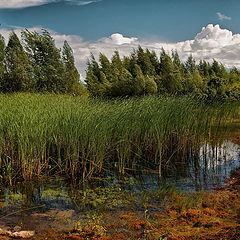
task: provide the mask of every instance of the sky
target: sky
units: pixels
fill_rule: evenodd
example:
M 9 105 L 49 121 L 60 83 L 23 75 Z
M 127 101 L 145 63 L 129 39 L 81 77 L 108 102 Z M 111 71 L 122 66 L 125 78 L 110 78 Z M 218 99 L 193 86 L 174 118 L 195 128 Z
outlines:
M 0 32 L 7 40 L 9 32 L 13 30 L 20 34 L 21 30 L 25 28 L 38 31 L 43 28 L 48 30 L 52 34 L 56 41 L 57 46 L 61 47 L 64 40 L 67 40 L 73 48 L 77 66 L 83 76 L 85 71 L 85 63 L 91 52 L 97 56 L 100 51 L 110 57 L 115 50 L 119 50 L 122 55 L 126 55 L 139 45 L 146 47 L 160 53 L 162 46 L 169 52 L 174 49 L 178 50 L 180 56 L 184 61 L 191 53 L 197 60 L 204 59 L 210 61 L 214 58 L 228 67 L 236 66 L 240 68 L 240 0 L 194 0 L 0 0 Z

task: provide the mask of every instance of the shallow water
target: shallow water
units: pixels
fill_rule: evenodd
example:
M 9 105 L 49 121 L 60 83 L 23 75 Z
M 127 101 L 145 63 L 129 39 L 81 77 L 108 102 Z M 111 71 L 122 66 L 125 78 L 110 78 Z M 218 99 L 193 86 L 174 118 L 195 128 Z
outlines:
M 156 174 L 144 172 L 130 176 L 123 181 L 116 176 L 96 179 L 94 184 L 89 184 L 77 186 L 69 184 L 63 179 L 57 176 L 46 182 L 37 183 L 31 182 L 23 184 L 19 183 L 13 187 L 0 186 L 0 225 L 5 225 L 11 227 L 20 226 L 24 229 L 40 231 L 44 229 L 71 229 L 77 227 L 79 222 L 87 223 L 91 221 L 100 221 L 98 218 L 100 212 L 110 211 L 111 215 L 124 209 L 133 209 L 143 213 L 142 204 L 144 192 L 149 191 L 157 191 L 161 185 L 176 187 L 182 191 L 196 191 L 209 189 L 223 186 L 231 171 L 240 166 L 240 146 L 230 141 L 224 141 L 221 146 L 213 148 L 209 145 L 203 146 L 200 150 L 200 154 L 199 161 L 190 160 L 187 165 L 183 167 L 176 166 L 176 173 L 159 182 Z M 181 172 L 179 169 L 185 169 Z

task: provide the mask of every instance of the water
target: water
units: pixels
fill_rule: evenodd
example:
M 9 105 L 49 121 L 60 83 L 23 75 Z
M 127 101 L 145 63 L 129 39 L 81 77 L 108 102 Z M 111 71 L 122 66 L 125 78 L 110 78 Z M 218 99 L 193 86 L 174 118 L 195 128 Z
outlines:
M 150 191 L 157 191 L 160 185 L 172 186 L 176 187 L 181 191 L 199 191 L 223 186 L 232 171 L 240 166 L 240 146 L 230 141 L 225 141 L 218 147 L 213 147 L 209 144 L 201 147 L 198 162 L 191 160 L 183 166 L 176 165 L 176 169 L 175 174 L 170 175 L 159 183 L 157 175 L 149 172 L 142 172 L 120 181 L 117 176 L 95 179 L 94 184 L 76 185 L 70 184 L 63 179 L 57 176 L 46 182 L 41 182 L 37 183 L 31 182 L 23 184 L 19 183 L 12 187 L 0 186 L 0 223 L 10 227 L 19 226 L 28 230 L 59 229 L 71 229 L 77 227 L 78 223 L 81 221 L 86 223 L 90 221 L 98 221 L 97 217 L 100 212 L 112 211 L 111 213 L 128 208 L 143 211 L 141 204 L 143 200 L 143 192 Z

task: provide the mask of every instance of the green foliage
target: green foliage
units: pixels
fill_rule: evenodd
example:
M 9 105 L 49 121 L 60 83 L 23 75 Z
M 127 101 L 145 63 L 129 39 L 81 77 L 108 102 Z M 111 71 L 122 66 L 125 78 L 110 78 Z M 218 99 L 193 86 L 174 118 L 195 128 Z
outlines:
M 4 67 L 5 51 L 5 43 L 4 39 L 2 35 L 0 35 L 0 92 L 3 91 L 2 87 L 3 89 L 4 73 Z
M 239 85 L 240 83 L 240 72 L 235 67 L 229 73 L 222 64 L 214 60 L 212 64 L 205 61 L 200 61 L 198 65 L 191 54 L 185 63 L 181 62 L 180 58 L 177 51 L 172 51 L 171 58 L 163 48 L 159 59 L 154 51 L 145 50 L 139 46 L 138 49 L 134 50 L 129 56 L 125 56 L 122 60 L 117 50 L 114 54 L 111 61 L 103 54 L 99 55 L 100 67 L 93 56 L 91 58 L 88 64 L 87 73 L 87 87 L 92 96 L 114 97 L 131 96 L 144 96 L 150 94 L 162 94 L 179 95 L 190 94 L 206 100 L 218 100 L 222 101 L 229 100 L 236 100 L 240 99 Z
M 64 77 L 66 80 L 66 92 L 75 95 L 84 95 L 86 91 L 80 81 L 80 75 L 76 67 L 75 66 L 75 62 L 73 54 L 73 52 L 67 41 L 65 41 L 63 46 L 62 57 L 64 65 L 64 69 L 65 73 Z
M 35 85 L 35 80 L 32 66 L 17 36 L 13 31 L 10 35 L 8 44 L 5 51 L 5 76 L 2 88 L 4 92 L 15 92 L 30 91 L 34 91 Z
M 76 95 L 83 95 L 88 96 L 88 91 L 83 85 L 80 80 L 80 75 L 76 68 L 72 49 L 65 40 L 62 53 L 55 45 L 55 41 L 45 29 L 41 33 L 37 32 L 31 32 L 25 29 L 22 33 L 23 46 L 16 33 L 12 32 L 10 35 L 8 43 L 6 47 L 5 46 L 4 38 L 0 35 L 0 92 L 10 93 L 15 92 L 43 92 L 64 93 Z
M 5 179 L 23 179 L 27 180 L 36 178 L 42 175 L 52 175 L 56 173 L 61 173 L 73 179 L 78 178 L 85 180 L 110 170 L 117 170 L 122 174 L 129 169 L 135 169 L 141 166 L 160 171 L 171 168 L 173 161 L 183 162 L 184 167 L 188 162 L 190 154 L 198 152 L 203 143 L 217 132 L 219 133 L 218 129 L 213 130 L 212 126 L 233 118 L 236 111 L 235 105 L 222 104 L 219 108 L 201 103 L 189 97 L 150 97 L 110 101 L 95 99 L 87 100 L 81 97 L 76 97 L 65 95 L 17 94 L 7 95 L 1 94 L 0 99 L 0 175 Z
M 162 51 L 160 58 L 160 63 L 161 85 L 164 92 L 172 94 L 176 94 L 182 91 L 182 77 L 180 71 L 177 66 L 172 61 L 169 55 L 163 50 Z
M 35 75 L 36 75 L 38 91 L 46 92 L 62 93 L 67 92 L 68 84 L 67 80 L 64 76 L 64 65 L 61 59 L 60 49 L 56 48 L 55 43 L 49 32 L 48 33 L 45 29 L 41 34 L 37 32 L 32 32 L 25 30 L 22 34 L 26 49 L 27 53 L 33 64 Z M 65 49 L 66 51 L 66 44 Z
M 55 42 L 50 33 L 45 30 L 41 32 L 31 32 L 27 30 L 22 32 L 23 47 L 15 32 L 13 32 L 6 47 L 2 36 L 0 36 L 0 92 L 41 92 L 64 93 L 75 95 L 82 95 L 86 96 L 90 93 L 91 96 L 108 98 L 123 97 L 142 96 L 155 94 L 176 95 L 192 95 L 207 101 L 220 100 L 220 101 L 231 100 L 235 101 L 240 99 L 240 72 L 235 67 L 229 71 L 220 63 L 215 60 L 211 63 L 204 61 L 196 62 L 192 55 L 188 57 L 186 63 L 181 61 L 177 51 L 172 51 L 170 56 L 163 48 L 159 57 L 157 56 L 156 52 L 144 49 L 140 46 L 127 56 L 121 58 L 119 52 L 115 51 L 111 59 L 101 53 L 98 60 L 92 54 L 88 61 L 87 66 L 85 83 L 86 88 L 80 80 L 80 75 L 76 67 L 72 49 L 69 44 L 65 40 L 62 51 L 56 47 Z

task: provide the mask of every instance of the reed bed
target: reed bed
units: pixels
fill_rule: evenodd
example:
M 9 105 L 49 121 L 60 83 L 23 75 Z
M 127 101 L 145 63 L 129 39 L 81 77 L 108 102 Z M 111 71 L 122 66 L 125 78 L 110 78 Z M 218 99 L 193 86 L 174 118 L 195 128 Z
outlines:
M 198 158 L 200 146 L 216 136 L 219 126 L 230 121 L 236 117 L 238 106 L 226 104 L 210 105 L 199 102 L 189 97 L 148 97 L 137 99 L 106 100 L 96 99 L 88 99 L 63 95 L 39 94 L 15 94 L 13 95 L 0 95 L 0 175 L 2 179 L 6 179 L 11 182 L 15 179 L 28 180 L 58 173 L 74 179 L 86 180 L 112 169 L 117 170 L 120 174 L 124 174 L 131 169 L 151 169 L 158 171 L 160 178 L 164 171 L 177 161 L 188 161 L 189 157 Z

